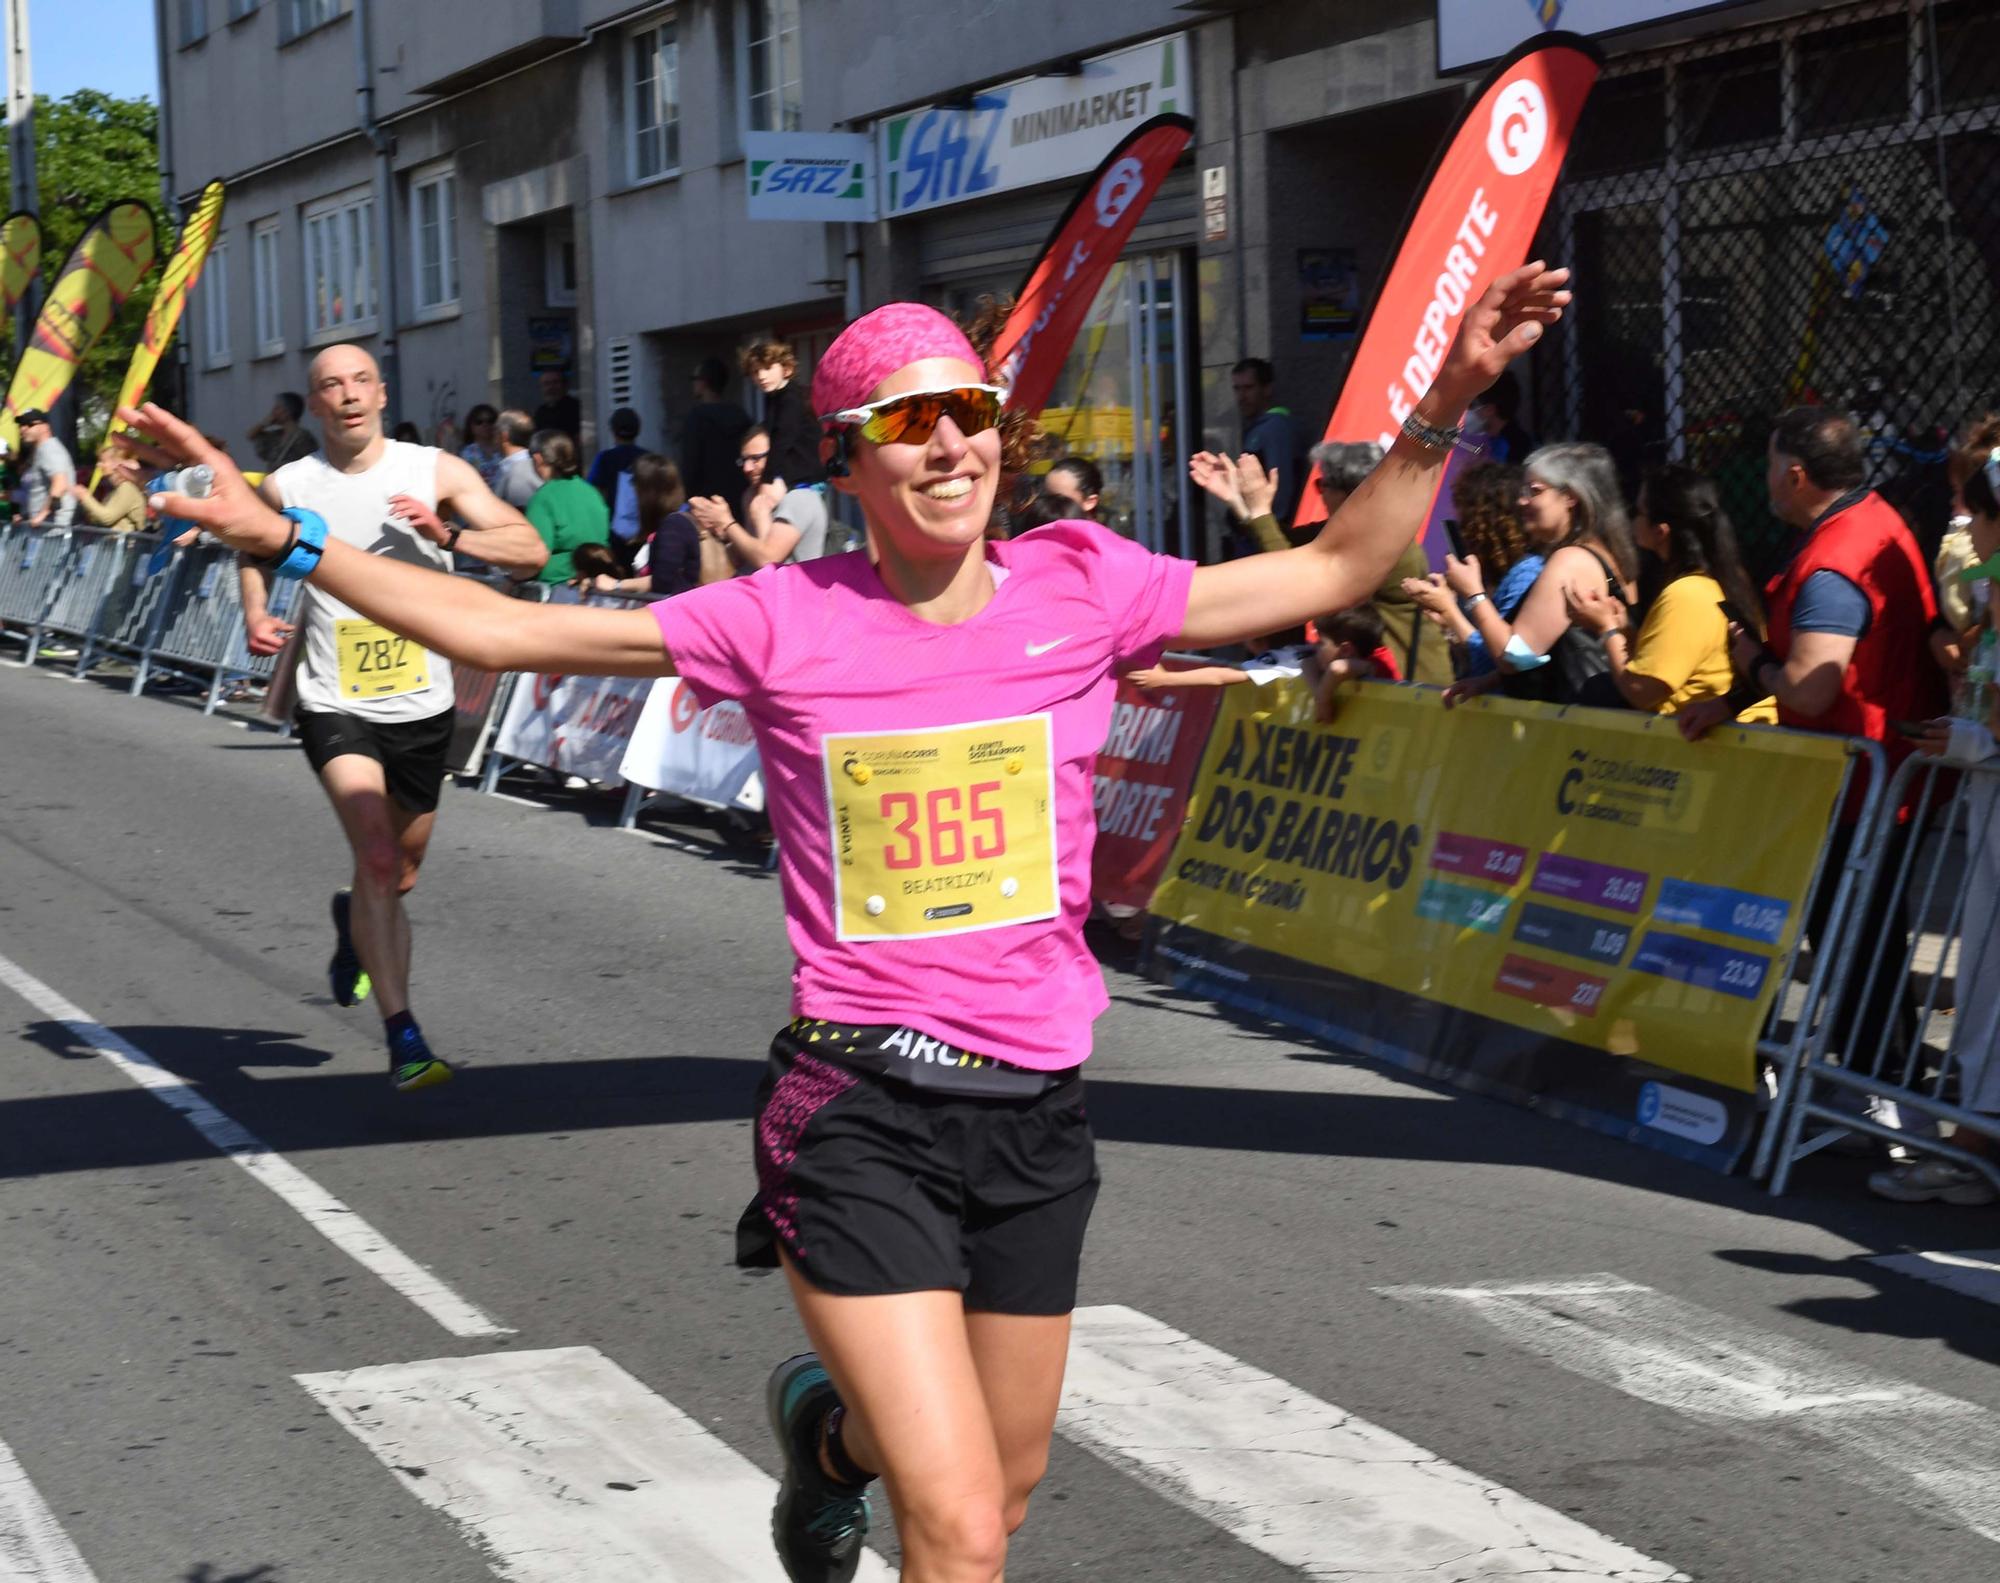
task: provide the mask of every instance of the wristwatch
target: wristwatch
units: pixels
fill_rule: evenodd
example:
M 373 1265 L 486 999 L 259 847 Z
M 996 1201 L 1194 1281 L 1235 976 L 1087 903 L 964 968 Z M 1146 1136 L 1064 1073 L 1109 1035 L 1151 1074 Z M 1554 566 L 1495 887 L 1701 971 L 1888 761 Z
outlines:
M 457 545 L 465 530 L 463 524 L 454 524 L 443 543 L 442 548 L 448 552 L 455 551 Z

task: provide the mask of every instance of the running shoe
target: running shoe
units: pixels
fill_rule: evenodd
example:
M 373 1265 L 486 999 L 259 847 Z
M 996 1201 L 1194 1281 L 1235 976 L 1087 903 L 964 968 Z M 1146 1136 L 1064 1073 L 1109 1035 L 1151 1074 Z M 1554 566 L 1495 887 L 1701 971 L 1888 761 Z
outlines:
M 787 1360 L 773 1371 L 766 1390 L 771 1425 L 784 1459 L 785 1471 L 772 1515 L 772 1532 L 778 1556 L 791 1583 L 848 1583 L 857 1572 L 870 1517 L 867 1498 L 861 1490 L 833 1482 L 819 1465 L 819 1428 L 839 1396 L 815 1353 L 804 1353 Z
M 454 1071 L 447 1063 L 433 1054 L 419 1029 L 411 1027 L 399 1034 L 391 1044 L 390 1063 L 392 1083 L 398 1091 L 407 1093 L 439 1085 L 451 1080 Z
M 1876 1172 L 1868 1177 L 1868 1187 L 1877 1195 L 1897 1202 L 1916 1203 L 1940 1200 L 1951 1205 L 1973 1207 L 1990 1205 L 2000 1200 L 2000 1194 L 1980 1172 L 1942 1159 L 1929 1159 Z
M 333 894 L 331 908 L 336 934 L 336 947 L 328 967 L 331 992 L 336 1003 L 343 1007 L 355 1006 L 368 998 L 372 985 L 353 947 L 350 928 L 351 890 L 342 887 Z

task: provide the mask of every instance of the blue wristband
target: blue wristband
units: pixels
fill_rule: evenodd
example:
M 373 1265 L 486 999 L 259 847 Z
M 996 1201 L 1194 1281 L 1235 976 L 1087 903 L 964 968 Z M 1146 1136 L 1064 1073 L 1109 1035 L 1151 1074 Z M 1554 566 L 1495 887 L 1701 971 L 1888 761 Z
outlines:
M 294 523 L 297 537 L 281 562 L 272 569 L 272 575 L 281 578 L 305 578 L 319 566 L 327 539 L 327 525 L 321 514 L 305 508 L 291 507 L 283 510 L 282 514 Z

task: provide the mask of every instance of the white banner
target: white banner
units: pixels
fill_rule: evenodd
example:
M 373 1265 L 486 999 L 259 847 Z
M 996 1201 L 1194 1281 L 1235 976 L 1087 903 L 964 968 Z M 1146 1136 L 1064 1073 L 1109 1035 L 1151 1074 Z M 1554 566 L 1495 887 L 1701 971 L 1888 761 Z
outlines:
M 870 221 L 876 219 L 874 185 L 874 138 L 866 133 L 747 132 L 743 134 L 748 218 L 755 220 Z
M 740 705 L 729 701 L 703 711 L 691 691 L 679 677 L 653 682 L 619 769 L 630 783 L 714 807 L 762 812 L 765 802 L 760 760 L 747 717 Z
M 1091 172 L 1130 131 L 1153 116 L 1172 111 L 1193 116 L 1195 95 L 1185 34 L 1178 33 L 1087 60 L 1075 76 L 1049 75 L 1022 79 L 977 91 L 970 109 L 929 106 L 879 120 L 882 218 L 889 219 L 956 202 Z
M 523 675 L 518 679 L 492 750 L 504 756 L 597 781 L 614 783 L 652 681 L 642 678 L 569 677 Z
M 1560 30 L 1590 36 L 1616 32 L 1692 13 L 1727 10 L 1746 0 L 1511 0 L 1437 0 L 1437 48 L 1439 73 L 1449 73 L 1495 61 L 1540 32 Z M 1806 0 L 1796 8 L 1808 9 Z

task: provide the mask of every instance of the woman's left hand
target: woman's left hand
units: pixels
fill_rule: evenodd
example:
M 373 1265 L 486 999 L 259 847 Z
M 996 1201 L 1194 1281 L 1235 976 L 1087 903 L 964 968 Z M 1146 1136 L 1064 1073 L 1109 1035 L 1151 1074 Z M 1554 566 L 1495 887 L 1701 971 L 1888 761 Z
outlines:
M 1432 387 L 1446 421 L 1455 422 L 1477 395 L 1491 387 L 1505 369 L 1539 340 L 1547 326 L 1558 321 L 1573 295 L 1565 288 L 1570 274 L 1566 268 L 1551 269 L 1542 261 L 1534 261 L 1498 278 L 1466 312 Z
M 1739 624 L 1731 622 L 1728 628 L 1729 645 L 1733 664 L 1738 673 L 1755 681 L 1754 669 L 1765 653 L 1764 645 L 1757 635 Z
M 1433 573 L 1423 578 L 1404 578 L 1401 584 L 1402 591 L 1431 618 L 1438 619 L 1454 598 L 1441 573 Z
M 190 465 L 208 466 L 213 476 L 209 496 L 198 500 L 175 492 L 147 496 L 148 512 L 193 525 L 175 541 L 187 545 L 202 529 L 252 560 L 267 560 L 283 552 L 291 537 L 291 524 L 256 493 L 226 454 L 211 445 L 199 431 L 154 403 L 119 410 L 118 417 L 128 428 L 117 439 L 127 459 L 119 464 L 118 474 L 138 483 L 144 470 L 162 471 Z

